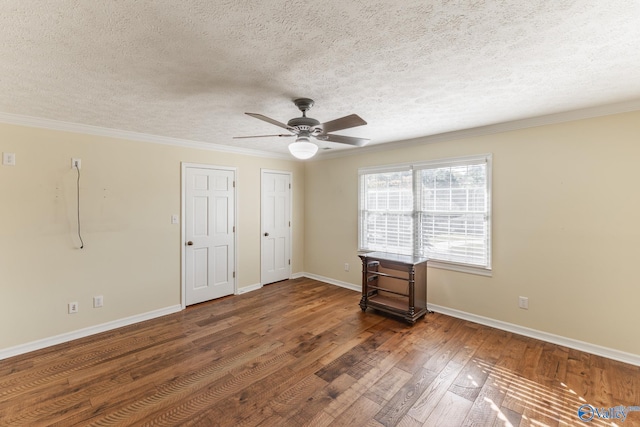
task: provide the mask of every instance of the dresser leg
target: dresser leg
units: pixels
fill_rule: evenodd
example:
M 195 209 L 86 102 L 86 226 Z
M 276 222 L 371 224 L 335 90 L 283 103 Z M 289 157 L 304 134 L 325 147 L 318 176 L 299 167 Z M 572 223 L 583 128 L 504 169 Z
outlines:
M 367 300 L 366 296 L 362 296 L 362 297 L 359 304 L 362 311 L 365 312 L 367 308 Z

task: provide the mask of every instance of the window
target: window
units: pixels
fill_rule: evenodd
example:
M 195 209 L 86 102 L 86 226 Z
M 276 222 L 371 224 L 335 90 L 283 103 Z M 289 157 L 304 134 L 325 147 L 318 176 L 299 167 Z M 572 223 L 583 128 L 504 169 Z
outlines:
M 459 270 L 488 274 L 491 268 L 491 258 L 490 243 L 491 155 L 478 156 L 384 167 L 365 168 L 359 171 L 360 182 L 359 193 L 359 249 L 366 251 L 380 251 L 429 257 L 432 261 L 430 265 Z
M 403 254 L 411 254 L 413 250 L 413 209 L 412 172 L 404 170 L 361 175 L 361 200 L 366 208 L 361 210 L 360 226 L 362 239 L 368 249 Z

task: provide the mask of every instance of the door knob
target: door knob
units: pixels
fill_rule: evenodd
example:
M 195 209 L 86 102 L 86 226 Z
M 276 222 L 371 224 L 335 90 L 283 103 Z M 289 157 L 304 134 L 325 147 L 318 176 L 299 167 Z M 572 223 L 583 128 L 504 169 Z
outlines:
M 270 233 L 266 232 L 264 234 L 265 237 L 269 236 L 269 234 Z
M 192 241 L 188 241 L 186 244 L 189 246 L 192 246 L 193 244 L 193 242 Z

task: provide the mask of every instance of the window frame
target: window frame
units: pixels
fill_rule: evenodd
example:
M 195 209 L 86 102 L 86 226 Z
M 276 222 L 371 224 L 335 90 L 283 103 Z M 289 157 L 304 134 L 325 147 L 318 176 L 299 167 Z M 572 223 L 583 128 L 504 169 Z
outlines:
M 413 201 L 412 223 L 413 245 L 413 253 L 417 254 L 419 250 L 417 241 L 419 209 L 421 201 L 419 197 L 420 193 L 417 188 L 419 184 L 418 177 L 422 170 L 479 164 L 486 163 L 486 265 L 483 266 L 461 262 L 430 259 L 428 266 L 433 267 L 487 276 L 492 276 L 492 153 L 485 154 L 438 159 L 427 161 L 406 163 L 358 168 L 358 249 L 361 253 L 373 251 L 365 246 L 364 226 L 363 221 L 366 212 L 363 205 L 364 192 L 364 184 L 363 176 L 367 175 L 394 172 L 411 172 Z

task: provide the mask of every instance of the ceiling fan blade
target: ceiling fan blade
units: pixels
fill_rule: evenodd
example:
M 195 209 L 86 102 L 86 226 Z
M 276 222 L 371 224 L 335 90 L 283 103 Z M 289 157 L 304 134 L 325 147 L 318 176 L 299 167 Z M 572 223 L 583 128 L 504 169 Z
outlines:
M 253 138 L 272 137 L 291 137 L 296 135 L 294 134 L 275 134 L 271 135 L 261 135 L 249 136 L 245 136 L 233 137 L 233 139 L 238 139 Z
M 263 115 L 255 113 L 248 113 L 248 112 L 244 114 L 246 114 L 250 116 L 264 121 L 280 127 L 285 129 L 289 129 L 289 127 L 285 124 L 273 119 Z
M 356 114 L 352 114 L 347 116 L 330 121 L 322 124 L 323 134 L 335 131 L 346 129 L 368 124 Z
M 357 146 L 363 146 L 367 144 L 370 140 L 365 138 L 361 138 L 341 135 L 329 134 L 323 134 L 317 138 L 321 140 L 347 144 Z

